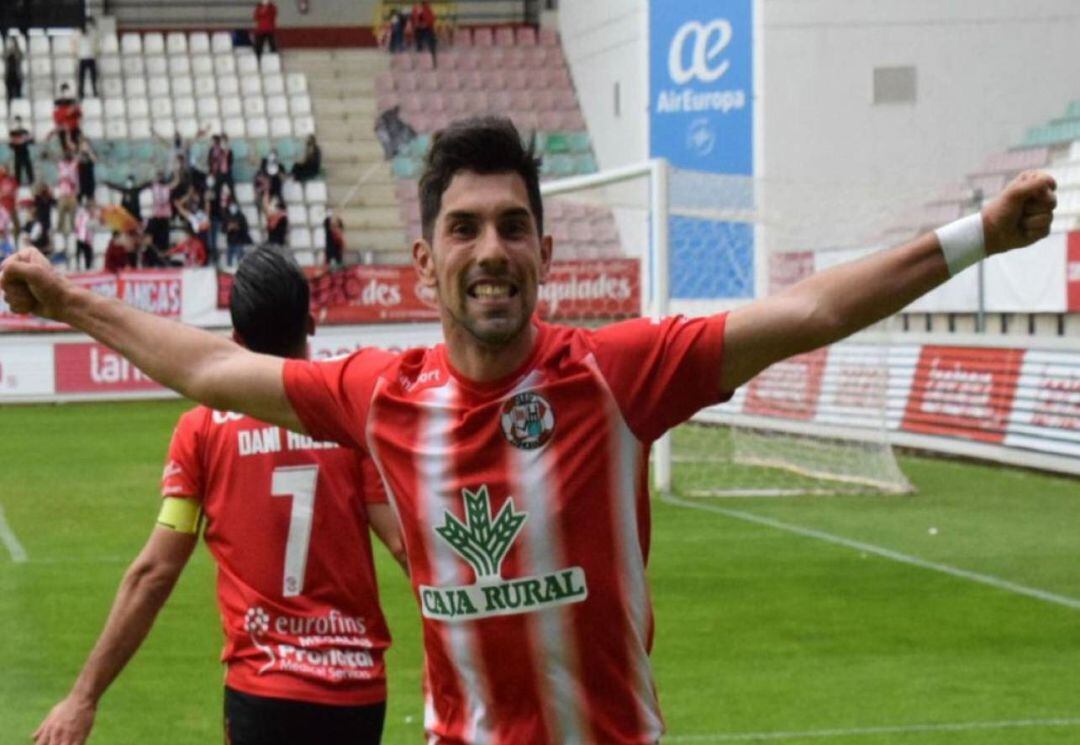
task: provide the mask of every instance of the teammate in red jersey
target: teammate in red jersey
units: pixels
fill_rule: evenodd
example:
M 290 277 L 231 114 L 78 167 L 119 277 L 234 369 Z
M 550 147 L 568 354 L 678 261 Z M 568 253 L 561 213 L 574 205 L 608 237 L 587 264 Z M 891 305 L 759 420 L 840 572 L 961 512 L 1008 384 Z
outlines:
M 508 120 L 491 118 L 454 124 L 435 138 L 420 185 L 423 237 L 414 244 L 414 263 L 423 284 L 437 292 L 445 345 L 397 354 L 365 349 L 343 360 L 314 363 L 256 357 L 199 331 L 183 328 L 73 287 L 29 249 L 7 261 L 0 282 L 11 307 L 68 322 L 117 349 L 156 379 L 199 401 L 365 448 L 374 458 L 401 518 L 413 582 L 424 619 L 426 659 L 426 726 L 432 743 L 593 743 L 642 745 L 659 741 L 662 726 L 648 660 L 654 626 L 645 577 L 650 529 L 646 477 L 648 447 L 656 437 L 707 403 L 718 401 L 773 362 L 835 341 L 903 308 L 974 259 L 1032 243 L 1048 233 L 1055 204 L 1054 181 L 1044 174 L 1023 174 L 973 218 L 874 256 L 815 275 L 786 291 L 722 315 L 697 319 L 635 320 L 593 331 L 549 325 L 533 319 L 538 289 L 551 268 L 552 239 L 544 235 L 537 163 Z
M 370 460 L 359 453 L 244 416 L 199 406 L 183 415 L 174 432 L 162 480 L 163 499 L 158 524 L 142 552 L 126 574 L 104 630 L 70 694 L 54 708 L 33 736 L 39 745 L 83 743 L 89 735 L 99 699 L 142 642 L 195 547 L 199 528 L 218 566 L 218 601 L 225 634 L 225 719 L 227 740 L 234 745 L 288 745 L 300 742 L 361 745 L 380 742 L 386 695 L 383 655 L 391 641 L 379 605 L 368 529 L 370 525 L 401 561 L 402 551 L 395 519 Z M 263 249 L 246 258 L 238 270 L 230 301 L 236 340 L 253 351 L 280 357 L 307 357 L 307 334 L 313 331 L 307 282 L 293 261 L 275 250 Z

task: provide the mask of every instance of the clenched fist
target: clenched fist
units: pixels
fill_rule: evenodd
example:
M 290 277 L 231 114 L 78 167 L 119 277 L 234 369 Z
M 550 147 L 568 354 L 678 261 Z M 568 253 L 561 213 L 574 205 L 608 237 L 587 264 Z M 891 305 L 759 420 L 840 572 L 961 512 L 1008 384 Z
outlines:
M 1056 193 L 1056 183 L 1051 176 L 1042 172 L 1028 171 L 1020 174 L 996 197 L 982 209 L 985 246 L 986 254 L 991 255 L 1029 245 L 1047 236 L 1053 219 L 1053 212 L 1057 204 Z

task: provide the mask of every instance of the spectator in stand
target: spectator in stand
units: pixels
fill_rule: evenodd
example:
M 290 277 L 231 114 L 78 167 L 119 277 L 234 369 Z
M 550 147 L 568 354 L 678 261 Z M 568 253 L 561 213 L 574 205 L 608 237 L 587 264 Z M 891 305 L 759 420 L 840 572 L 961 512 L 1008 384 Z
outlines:
M 408 23 L 408 18 L 399 9 L 395 8 L 391 12 L 389 19 L 389 52 L 392 54 L 405 51 L 405 36 Z
M 235 185 L 232 174 L 232 167 L 233 161 L 231 148 L 229 147 L 227 135 L 221 134 L 214 134 L 212 139 L 207 158 L 207 168 L 208 176 L 212 176 L 217 184 L 227 185 L 231 192 L 235 190 Z
M 147 229 L 157 256 L 162 255 L 169 249 L 169 231 L 173 212 L 172 187 L 164 172 L 159 169 L 156 176 L 156 180 L 150 185 L 152 198 L 151 216 L 147 223 Z M 144 263 L 148 256 L 152 262 L 155 253 L 146 252 L 144 256 Z
M 216 251 L 206 252 L 210 242 L 209 236 L 211 228 L 210 219 L 204 204 L 205 195 L 201 196 L 192 188 L 187 198 L 175 201 L 176 211 L 185 223 L 185 227 L 202 243 L 204 256 L 201 266 L 208 263 L 216 268 L 218 259 Z
M 73 220 L 77 205 L 78 185 L 78 162 L 72 150 L 65 150 L 58 164 L 58 175 L 54 190 L 57 207 L 57 229 L 66 235 L 73 231 L 74 224 Z
M 424 0 L 424 2 L 415 4 L 412 9 L 411 18 L 415 44 L 417 52 L 422 52 L 425 46 L 429 49 L 432 56 L 433 64 L 437 66 L 436 48 L 437 44 L 435 28 L 437 19 L 429 1 Z
M 15 232 L 18 233 L 19 227 L 16 206 L 16 199 L 18 188 L 18 182 L 7 168 L 0 164 L 0 208 L 4 209 L 12 221 Z
M 75 269 L 79 268 L 81 258 L 84 270 L 91 270 L 93 263 L 93 236 L 95 231 L 96 217 L 96 208 L 91 198 L 80 196 L 78 209 L 75 214 L 75 226 L 76 246 Z
M 20 185 L 24 183 L 23 176 L 26 178 L 25 183 L 29 185 L 34 183 L 35 176 L 29 147 L 34 141 L 32 134 L 24 127 L 20 116 L 14 116 L 12 125 L 9 129 L 9 143 L 14 156 L 14 170 L 16 179 Z
M 267 228 L 267 243 L 279 246 L 287 245 L 288 225 L 288 218 L 283 202 L 280 198 L 266 195 L 263 200 L 263 205 Z
M 54 100 L 53 120 L 55 127 L 48 137 L 59 136 L 63 150 L 73 148 L 77 145 L 78 131 L 81 125 L 82 112 L 78 101 L 71 96 L 70 86 L 66 83 L 61 83 L 59 97 Z
M 314 134 L 309 134 L 305 141 L 305 147 L 303 158 L 294 164 L 291 171 L 291 175 L 295 180 L 303 182 L 317 177 L 321 170 L 321 149 L 316 140 Z
M 255 9 L 254 14 L 255 29 L 254 36 L 254 50 L 257 57 L 261 58 L 264 45 L 268 43 L 272 53 L 278 53 L 276 38 L 277 8 L 275 3 L 270 0 L 261 0 Z
M 226 212 L 224 225 L 227 247 L 227 265 L 232 268 L 234 260 L 238 261 L 242 260 L 246 251 L 253 243 L 250 233 L 247 219 L 237 202 L 234 200 L 229 202 Z
M 190 226 L 185 226 L 185 238 L 166 252 L 169 263 L 173 266 L 178 266 L 188 268 L 207 266 L 207 256 L 205 244 Z
M 90 143 L 89 139 L 80 133 L 78 138 L 77 159 L 78 185 L 78 196 L 93 200 L 96 187 L 95 165 L 98 159 L 96 153 Z
M 5 83 L 8 108 L 10 108 L 12 100 L 16 98 L 22 98 L 22 89 L 23 79 L 22 64 L 24 57 L 22 50 L 15 37 L 11 36 L 7 40 L 4 53 Z
M 14 252 L 16 230 L 14 213 L 2 202 L 0 202 L 0 258 L 6 257 Z
M 207 178 L 207 187 L 203 201 L 205 211 L 209 218 L 209 228 L 207 246 L 211 261 L 216 268 L 219 261 L 219 236 L 225 216 L 225 210 L 229 201 L 232 197 L 229 185 L 218 182 L 214 176 L 210 174 Z
M 79 60 L 78 69 L 78 99 L 83 100 L 85 91 L 85 79 L 89 75 L 94 98 L 98 97 L 97 80 L 97 59 L 99 40 L 95 19 L 87 18 L 84 29 L 73 34 L 73 51 Z
M 47 255 L 52 253 L 51 237 L 53 222 L 53 209 L 57 202 L 48 186 L 44 183 L 39 181 L 34 185 L 32 198 L 33 212 L 33 221 L 41 230 L 35 242 L 33 235 L 30 241 Z
M 259 169 L 255 177 L 254 185 L 257 196 L 260 202 L 264 201 L 265 196 L 269 196 L 283 201 L 283 169 L 279 161 L 276 149 L 272 149 L 267 156 L 261 160 Z
M 48 228 L 42 221 L 42 215 L 51 220 L 51 213 L 47 211 L 39 212 L 36 198 L 20 202 L 23 213 L 19 221 L 22 228 L 20 236 L 25 236 L 29 242 L 46 256 L 51 256 L 52 248 Z
M 332 209 L 328 208 L 323 223 L 325 235 L 325 262 L 327 266 L 341 267 L 343 263 L 343 255 L 345 248 L 344 224 L 340 217 L 333 213 Z
M 126 269 L 135 267 L 137 263 L 136 246 L 136 239 L 130 234 L 122 234 L 113 230 L 111 239 L 106 249 L 104 260 L 104 270 L 108 272 L 117 273 Z
M 141 223 L 142 219 L 140 197 L 141 192 L 152 185 L 152 182 L 145 182 L 137 184 L 132 175 L 128 175 L 123 185 L 112 182 L 104 181 L 103 184 L 121 194 L 121 206 L 137 220 Z

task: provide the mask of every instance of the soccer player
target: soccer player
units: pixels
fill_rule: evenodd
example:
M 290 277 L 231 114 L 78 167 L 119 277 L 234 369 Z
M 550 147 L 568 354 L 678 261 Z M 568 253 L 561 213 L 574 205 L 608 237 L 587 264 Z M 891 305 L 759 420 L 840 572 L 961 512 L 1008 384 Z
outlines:
M 820 273 L 779 294 L 712 317 L 632 320 L 593 330 L 544 323 L 534 317 L 539 284 L 549 275 L 553 240 L 544 234 L 537 162 L 508 119 L 487 118 L 456 123 L 435 137 L 419 186 L 423 233 L 412 249 L 419 280 L 436 293 L 445 343 L 397 354 L 369 348 L 335 361 L 281 360 L 255 355 L 203 332 L 182 327 L 73 287 L 30 250 L 6 260 L 0 282 L 12 308 L 68 322 L 120 351 L 154 378 L 197 400 L 365 449 L 376 462 L 401 520 L 410 571 L 423 618 L 426 656 L 426 728 L 432 743 L 604 743 L 610 745 L 657 743 L 664 731 L 648 658 L 654 631 L 646 579 L 650 526 L 646 460 L 651 442 L 699 409 L 721 400 L 773 362 L 830 343 L 896 312 L 981 256 L 1030 244 L 1048 233 L 1055 203 L 1053 179 L 1036 173 L 1020 176 L 977 215 L 865 259 Z
M 200 528 L 218 567 L 218 600 L 226 638 L 225 727 L 231 745 L 292 745 L 309 742 L 331 745 L 368 745 L 380 742 L 386 694 L 383 654 L 391 641 L 379 605 L 369 534 L 369 524 L 399 560 L 404 560 L 396 521 L 370 460 L 358 452 L 287 431 L 240 414 L 199 406 L 183 415 L 174 432 L 162 480 L 162 504 L 157 523 L 145 547 L 126 573 L 104 629 L 69 695 L 55 706 L 33 736 L 38 745 L 78 745 L 88 738 L 100 698 L 143 641 L 194 549 Z M 230 304 L 236 342 L 257 353 L 297 359 L 307 358 L 307 335 L 313 331 L 307 280 L 290 257 L 265 248 L 244 259 L 236 274 Z

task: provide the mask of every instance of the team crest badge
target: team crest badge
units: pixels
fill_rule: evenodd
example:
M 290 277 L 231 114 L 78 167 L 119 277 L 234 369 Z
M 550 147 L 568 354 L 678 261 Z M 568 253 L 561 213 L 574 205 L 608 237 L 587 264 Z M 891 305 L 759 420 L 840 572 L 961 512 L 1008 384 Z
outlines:
M 512 397 L 503 404 L 501 415 L 501 426 L 507 440 L 519 449 L 530 450 L 541 448 L 551 439 L 555 426 L 554 413 L 549 402 L 541 396 L 532 392 L 523 392 Z

